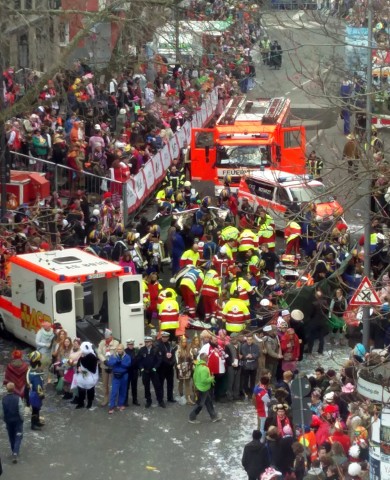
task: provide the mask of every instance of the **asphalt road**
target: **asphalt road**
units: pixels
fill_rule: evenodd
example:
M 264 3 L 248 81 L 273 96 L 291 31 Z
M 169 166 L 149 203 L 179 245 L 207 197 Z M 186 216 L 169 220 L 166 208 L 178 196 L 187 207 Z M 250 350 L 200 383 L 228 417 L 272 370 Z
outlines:
M 5 427 L 0 432 L 0 451 L 4 468 L 4 477 L 19 480 L 53 478 L 58 479 L 137 480 L 185 478 L 189 480 L 211 479 L 216 480 L 243 480 L 247 478 L 241 466 L 242 448 L 250 439 L 252 429 L 257 427 L 254 406 L 246 404 L 218 405 L 217 409 L 224 415 L 221 423 L 212 424 L 204 411 L 200 417 L 201 425 L 191 425 L 187 423 L 190 407 L 176 404 L 163 409 L 156 407 L 146 411 L 144 407 L 133 407 L 109 416 L 107 408 L 98 407 L 92 411 L 76 410 L 56 395 L 52 387 L 48 387 L 43 409 L 46 425 L 41 432 L 31 432 L 28 415 L 20 459 L 17 465 L 11 465 Z M 305 73 L 327 68 L 334 52 L 333 46 L 325 46 L 332 42 L 320 35 L 322 29 L 302 13 L 292 12 L 288 15 L 299 15 L 292 21 L 285 12 L 279 12 L 276 17 L 264 16 L 272 39 L 277 38 L 284 49 L 299 45 L 299 56 L 294 55 L 294 50 L 284 55 L 282 71 L 272 71 L 257 64 L 257 87 L 249 93 L 254 96 L 288 96 L 292 99 L 294 116 L 306 125 L 311 146 L 325 159 L 326 167 L 325 181 L 331 188 L 337 186 L 344 177 L 346 181 L 338 194 L 352 205 L 347 210 L 347 219 L 352 223 L 359 223 L 359 203 L 354 202 L 358 194 L 342 167 L 340 150 L 345 142 L 337 109 L 322 97 L 316 103 L 308 92 L 316 91 L 318 83 L 313 82 Z M 347 350 L 339 349 L 314 361 L 303 361 L 300 369 L 310 374 L 317 365 L 338 369 L 347 355 Z M 0 340 L 0 381 L 7 360 L 16 342 Z M 308 22 L 308 28 L 301 28 L 295 23 L 301 19 Z M 143 400 L 143 388 L 139 382 L 139 400 Z M 305 69 L 297 67 L 297 62 L 305 64 Z M 98 403 L 101 394 L 98 388 Z

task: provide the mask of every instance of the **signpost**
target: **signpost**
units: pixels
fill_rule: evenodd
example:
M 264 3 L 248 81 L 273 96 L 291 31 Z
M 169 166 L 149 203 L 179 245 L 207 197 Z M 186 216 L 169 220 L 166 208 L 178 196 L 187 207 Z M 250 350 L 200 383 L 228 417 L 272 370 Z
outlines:
M 292 381 L 290 389 L 292 398 L 292 407 L 293 421 L 295 425 L 301 426 L 303 436 L 305 433 L 305 424 L 310 426 L 312 419 L 312 412 L 308 407 L 307 402 L 304 397 L 306 397 L 311 391 L 311 386 L 309 380 L 305 377 L 297 377 Z M 307 465 L 307 454 L 305 448 L 304 453 L 305 461 L 305 465 Z

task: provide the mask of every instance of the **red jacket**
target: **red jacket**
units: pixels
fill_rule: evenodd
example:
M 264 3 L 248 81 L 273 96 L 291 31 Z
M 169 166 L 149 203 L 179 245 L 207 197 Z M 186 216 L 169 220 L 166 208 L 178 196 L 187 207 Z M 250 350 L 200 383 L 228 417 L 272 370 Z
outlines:
M 349 436 L 341 431 L 337 430 L 335 430 L 335 431 L 329 438 L 329 442 L 332 443 L 336 442 L 340 442 L 343 447 L 345 454 L 348 455 L 349 449 L 351 445 L 351 441 Z
M 293 336 L 289 334 L 286 332 L 282 337 L 280 340 L 281 347 L 283 355 L 285 353 L 291 353 L 292 355 L 292 360 L 298 360 L 300 355 L 300 345 L 298 336 L 294 333 L 294 335 Z

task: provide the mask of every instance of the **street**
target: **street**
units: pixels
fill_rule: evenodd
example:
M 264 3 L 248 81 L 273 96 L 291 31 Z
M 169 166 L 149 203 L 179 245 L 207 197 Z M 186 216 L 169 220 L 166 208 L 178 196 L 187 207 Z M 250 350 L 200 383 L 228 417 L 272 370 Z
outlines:
M 0 436 L 0 453 L 3 463 L 4 477 L 19 480 L 52 478 L 56 479 L 137 480 L 185 478 L 189 480 L 211 479 L 216 480 L 245 480 L 247 477 L 241 465 L 242 448 L 251 438 L 252 429 L 257 428 L 256 411 L 251 403 L 216 404 L 216 408 L 223 416 L 221 423 L 211 423 L 205 410 L 199 415 L 200 425 L 188 424 L 188 417 L 191 407 L 169 404 L 165 410 L 155 406 L 148 410 L 144 409 L 143 388 L 140 380 L 138 386 L 140 407 L 131 406 L 124 411 L 108 415 L 108 408 L 99 407 L 102 395 L 99 384 L 94 410 L 75 410 L 74 406 L 58 397 L 53 386 L 48 386 L 42 412 L 46 425 L 40 432 L 30 431 L 30 414 L 26 411 L 25 432 L 18 465 L 12 465 L 6 431 L 3 425 Z M 293 126 L 302 123 L 307 127 L 307 141 L 325 161 L 324 182 L 346 208 L 346 219 L 355 233 L 360 234 L 362 208 L 361 191 L 348 176 L 346 168 L 342 164 L 342 151 L 345 141 L 338 109 L 318 92 L 317 102 L 305 90 L 312 92 L 321 87 L 297 69 L 296 57 L 293 50 L 284 53 L 282 69 L 277 72 L 261 65 L 259 50 L 256 46 L 255 60 L 257 75 L 255 88 L 250 92 L 249 97 L 287 96 L 292 100 Z M 333 52 L 332 40 L 324 36 L 312 18 L 308 20 L 307 28 L 299 28 L 287 17 L 297 15 L 296 21 L 305 20 L 306 12 L 281 12 L 264 16 L 264 22 L 271 40 L 277 39 L 284 50 L 293 45 L 300 45 L 298 57 L 305 60 L 305 72 L 313 72 L 313 80 L 318 69 L 325 80 Z M 324 355 L 313 360 L 305 359 L 299 366 L 300 372 L 312 374 L 316 366 L 338 370 L 348 355 L 348 347 L 337 347 L 332 353 L 327 343 Z M 0 381 L 3 376 L 5 364 L 9 361 L 11 351 L 17 346 L 28 353 L 28 347 L 13 341 L 0 339 Z

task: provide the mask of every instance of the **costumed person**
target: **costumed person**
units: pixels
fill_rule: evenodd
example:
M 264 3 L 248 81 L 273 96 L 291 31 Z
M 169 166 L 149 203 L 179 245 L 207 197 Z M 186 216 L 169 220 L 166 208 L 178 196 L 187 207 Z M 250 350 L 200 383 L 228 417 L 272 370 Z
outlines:
M 106 354 L 114 355 L 117 348 L 119 344 L 119 342 L 113 338 L 112 331 L 107 328 L 104 332 L 105 338 L 101 340 L 98 346 L 97 352 L 100 363 L 102 374 L 103 392 L 104 396 L 103 401 L 101 404 L 102 407 L 107 406 L 109 398 L 109 390 L 111 382 L 112 370 L 105 363 L 107 359 L 108 355 Z
M 5 370 L 4 377 L 3 385 L 7 385 L 9 383 L 14 383 L 14 388 L 13 392 L 18 395 L 23 399 L 25 395 L 26 381 L 26 375 L 28 368 L 28 364 L 22 360 L 22 351 L 18 350 L 14 350 L 12 353 L 12 358 L 11 362 L 7 365 Z
M 30 367 L 27 372 L 27 383 L 29 390 L 29 401 L 32 413 L 31 416 L 31 430 L 41 430 L 41 428 L 44 424 L 40 420 L 40 413 L 44 396 L 44 389 L 43 391 L 44 383 L 44 372 L 42 371 L 41 356 L 40 352 L 35 351 L 30 354 Z
M 192 390 L 191 387 L 191 381 L 193 369 L 193 362 L 194 358 L 191 352 L 191 349 L 188 343 L 185 334 L 180 339 L 179 345 L 177 349 L 175 354 L 176 360 L 176 369 L 177 373 L 178 385 L 179 396 L 186 399 L 187 405 L 194 405 L 191 395 Z
M 55 335 L 52 328 L 52 323 L 45 321 L 41 323 L 41 327 L 38 331 L 36 335 L 35 342 L 37 351 L 39 352 L 41 356 L 40 361 L 43 368 L 44 369 L 48 368 L 52 360 L 52 345 Z M 37 296 L 40 295 L 40 289 L 37 290 Z
M 287 415 L 287 411 L 289 410 L 289 406 L 286 404 L 275 404 L 272 408 L 274 415 L 267 417 L 264 428 L 266 432 L 270 428 L 268 427 L 273 426 L 277 427 L 278 432 L 281 437 L 285 435 L 283 430 L 285 426 L 289 426 L 291 429 L 293 428 L 291 419 Z
M 112 381 L 109 408 L 109 414 L 113 414 L 116 405 L 121 412 L 125 409 L 126 394 L 128 381 L 128 370 L 131 364 L 131 357 L 125 353 L 124 346 L 119 343 L 113 356 L 108 350 L 107 354 L 107 358 L 104 364 L 113 369 L 112 370 Z
M 281 337 L 280 342 L 283 357 L 282 362 L 282 372 L 289 371 L 295 372 L 300 355 L 300 341 L 293 328 L 288 328 L 283 336 Z
M 81 345 L 81 355 L 78 361 L 74 378 L 76 384 L 78 389 L 78 404 L 76 405 L 76 409 L 80 409 L 85 407 L 85 399 L 87 396 L 87 409 L 91 409 L 95 394 L 95 387 L 99 379 L 98 360 L 94 351 L 93 346 L 90 342 L 83 342 Z

